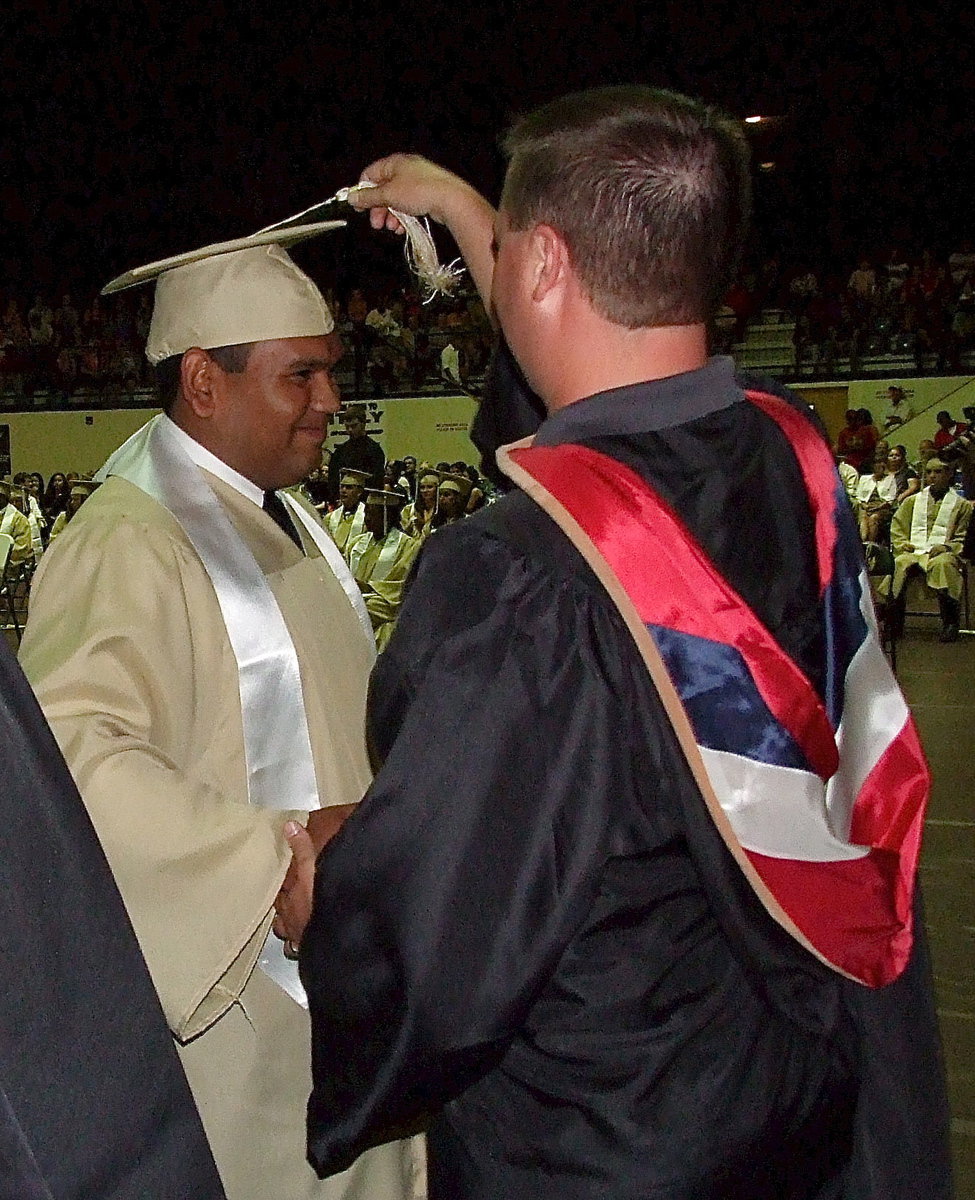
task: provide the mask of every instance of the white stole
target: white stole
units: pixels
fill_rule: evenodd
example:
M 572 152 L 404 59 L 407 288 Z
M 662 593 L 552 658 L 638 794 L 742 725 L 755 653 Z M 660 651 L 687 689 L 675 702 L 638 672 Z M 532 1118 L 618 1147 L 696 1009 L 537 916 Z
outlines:
M 364 532 L 364 505 L 360 502 L 354 511 L 348 535 L 346 539 L 346 545 Z M 342 522 L 346 515 L 344 508 L 340 507 L 328 514 L 326 521 L 327 527 L 332 534 L 336 535 Z
M 938 513 L 929 533 L 927 524 L 930 488 L 926 487 L 916 496 L 913 508 L 910 540 L 917 554 L 924 554 L 933 546 L 947 544 L 955 510 L 958 506 L 959 498 L 956 492 L 950 488 L 942 499 Z
M 43 553 L 44 547 L 41 529 L 46 522 L 35 497 L 29 495 L 27 518 L 30 526 L 31 538 L 35 561 L 38 561 Z
M 879 481 L 871 475 L 861 478 L 857 491 L 857 499 L 862 503 L 868 503 L 875 495 L 885 502 L 892 503 L 896 498 L 897 490 L 896 477 L 892 475 L 886 475 Z
M 101 481 L 114 474 L 126 479 L 168 509 L 183 528 L 211 579 L 238 668 L 249 803 L 270 810 L 293 809 L 308 811 L 321 808 L 296 651 L 273 591 L 255 557 L 233 525 L 201 471 L 182 447 L 172 425 L 161 415 L 151 419 L 117 450 L 95 476 Z M 328 534 L 287 492 L 279 493 L 289 512 L 310 535 L 355 608 L 365 634 L 372 642 L 371 624 L 357 585 Z M 295 963 L 284 958 L 282 943 L 270 932 L 259 960 L 261 968 L 298 1003 L 308 1006 Z
M 369 579 L 380 581 L 386 578 L 396 562 L 404 540 L 410 536 L 398 529 L 392 529 L 386 537 Z M 349 566 L 354 576 L 364 555 L 375 544 L 372 533 L 360 537 L 350 549 L 349 558 Z

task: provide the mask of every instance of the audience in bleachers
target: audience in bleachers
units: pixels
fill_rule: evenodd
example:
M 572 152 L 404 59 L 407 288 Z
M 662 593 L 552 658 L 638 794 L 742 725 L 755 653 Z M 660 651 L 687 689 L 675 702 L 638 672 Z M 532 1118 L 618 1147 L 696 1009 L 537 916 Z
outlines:
M 715 333 L 717 349 L 730 352 L 745 340 L 749 326 L 780 310 L 793 327 L 797 374 L 811 363 L 827 369 L 844 359 L 853 374 L 865 357 L 887 354 L 914 359 L 917 371 L 960 371 L 962 355 L 975 351 L 975 252 L 967 239 L 940 260 L 928 249 L 909 259 L 896 247 L 877 259 L 865 254 L 839 271 L 805 263 L 784 267 L 773 254 L 744 271 L 727 294 L 723 316 Z M 109 312 L 95 298 L 79 305 L 75 297 L 8 297 L 0 306 L 0 392 L 10 404 L 25 396 L 44 394 L 50 407 L 65 403 L 69 396 L 90 397 L 92 403 L 131 403 L 150 390 L 151 379 L 142 351 L 151 310 L 147 294 L 121 295 Z M 342 368 L 345 393 L 356 398 L 477 388 L 494 342 L 490 322 L 481 303 L 470 291 L 422 305 L 416 290 L 392 282 L 370 294 L 360 287 L 332 301 L 350 355 Z
M 863 254 L 843 271 L 821 271 L 807 263 L 782 271 L 774 258 L 743 274 L 726 297 L 723 350 L 742 342 L 749 322 L 762 320 L 765 311 L 780 310 L 793 322 L 797 370 L 807 363 L 829 363 L 845 357 L 854 373 L 863 357 L 889 354 L 914 358 L 916 370 L 959 371 L 962 354 L 975 350 L 975 254 L 968 240 L 941 261 L 928 249 L 910 261 L 895 247 L 880 261 Z

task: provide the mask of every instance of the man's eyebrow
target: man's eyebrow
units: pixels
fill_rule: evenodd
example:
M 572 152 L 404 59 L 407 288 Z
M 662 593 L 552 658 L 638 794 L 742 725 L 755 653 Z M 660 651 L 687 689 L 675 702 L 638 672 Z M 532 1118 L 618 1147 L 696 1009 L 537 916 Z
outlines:
M 328 370 L 334 367 L 339 360 L 344 356 L 344 350 L 334 355 L 326 357 L 314 357 L 300 358 L 292 361 L 287 366 L 287 371 L 306 370 Z

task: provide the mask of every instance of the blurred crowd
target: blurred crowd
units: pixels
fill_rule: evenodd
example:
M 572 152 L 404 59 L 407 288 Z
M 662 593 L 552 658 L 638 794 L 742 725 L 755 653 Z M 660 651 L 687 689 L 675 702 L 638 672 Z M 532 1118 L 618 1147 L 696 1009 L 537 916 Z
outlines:
M 726 350 L 745 340 L 748 324 L 762 320 L 764 312 L 780 309 L 794 325 L 796 365 L 848 358 L 853 372 L 861 359 L 885 354 L 913 357 L 917 371 L 959 371 L 961 355 L 975 348 L 975 246 L 967 239 L 946 257 L 925 249 L 919 256 L 908 255 L 895 248 L 876 258 L 866 254 L 840 271 L 821 271 L 810 263 L 785 267 L 774 257 L 742 275 L 726 296 L 720 338 Z
M 727 295 L 715 334 L 716 349 L 726 353 L 745 340 L 749 326 L 775 311 L 793 326 L 797 372 L 810 363 L 828 368 L 843 358 L 854 374 L 861 359 L 885 355 L 913 358 L 917 371 L 943 372 L 960 371 L 962 355 L 975 349 L 975 246 L 967 239 L 946 257 L 925 249 L 918 257 L 893 249 L 878 258 L 865 255 L 842 271 L 822 270 L 811 264 L 784 265 L 774 256 L 744 272 Z M 391 283 L 384 287 L 327 296 L 348 350 L 341 369 L 344 393 L 355 398 L 476 389 L 495 341 L 490 322 L 477 293 L 465 289 L 425 304 L 416 290 Z M 12 297 L 0 303 L 0 392 L 14 399 L 44 391 L 59 396 L 90 395 L 107 402 L 151 388 L 152 380 L 143 352 L 151 311 L 151 296 L 137 289 L 114 298 L 112 306 L 103 306 L 97 297 L 80 304 L 68 293 L 55 300 L 38 295 L 27 303 Z
M 67 293 L 54 302 L 38 294 L 27 304 L 13 297 L 0 304 L 0 392 L 13 399 L 50 392 L 56 396 L 89 395 L 108 402 L 153 387 L 152 375 L 143 353 L 151 315 L 151 295 L 144 289 L 116 296 L 109 307 L 96 298 L 81 306 Z M 479 297 L 465 291 L 424 304 L 415 290 L 389 287 L 373 295 L 355 288 L 344 298 L 332 294 L 327 297 L 348 351 L 341 367 L 345 393 L 357 397 L 465 389 L 481 376 L 494 343 L 491 326 Z

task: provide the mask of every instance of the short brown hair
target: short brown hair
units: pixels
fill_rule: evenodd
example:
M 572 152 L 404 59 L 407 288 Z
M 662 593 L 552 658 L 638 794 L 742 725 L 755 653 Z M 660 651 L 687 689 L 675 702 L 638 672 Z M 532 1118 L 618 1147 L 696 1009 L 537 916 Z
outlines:
M 710 319 L 734 277 L 745 234 L 750 206 L 749 153 L 740 123 L 712 107 L 676 93 L 637 86 L 619 86 L 574 93 L 542 107 L 515 124 L 504 142 L 510 159 L 502 203 L 513 228 L 523 230 L 540 223 L 550 224 L 566 241 L 574 267 L 597 312 L 625 328 L 701 323 Z
M 171 417 L 180 394 L 182 353 L 163 359 L 154 366 L 156 389 L 159 406 Z M 238 374 L 246 370 L 251 350 L 255 343 L 242 343 L 207 349 L 206 353 L 227 373 Z

